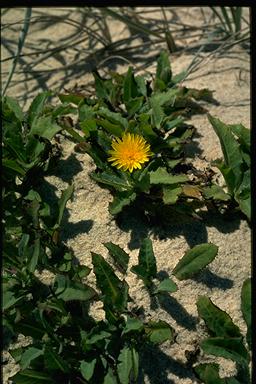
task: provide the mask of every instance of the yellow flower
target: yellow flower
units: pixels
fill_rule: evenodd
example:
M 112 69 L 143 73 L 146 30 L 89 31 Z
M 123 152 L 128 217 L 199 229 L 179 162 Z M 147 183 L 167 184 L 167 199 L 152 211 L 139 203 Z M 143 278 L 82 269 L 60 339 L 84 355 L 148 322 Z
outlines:
M 112 146 L 113 150 L 110 150 L 109 153 L 112 156 L 107 160 L 114 163 L 111 164 L 119 169 L 132 171 L 137 168 L 141 169 L 141 164 L 147 162 L 150 156 L 154 154 L 150 150 L 150 146 L 143 137 L 136 134 L 125 133 L 121 138 L 123 139 L 117 138 L 112 141 Z

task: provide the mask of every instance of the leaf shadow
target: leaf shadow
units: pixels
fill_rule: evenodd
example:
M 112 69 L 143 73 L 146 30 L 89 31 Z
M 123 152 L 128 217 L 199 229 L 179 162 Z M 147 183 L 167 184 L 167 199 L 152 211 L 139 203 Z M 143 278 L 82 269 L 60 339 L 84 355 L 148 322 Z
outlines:
M 51 175 L 55 175 L 62 179 L 64 181 L 68 183 L 71 179 L 72 181 L 75 175 L 76 175 L 84 169 L 74 153 L 71 153 L 66 159 L 62 159 L 58 160 L 57 164 L 51 172 Z
M 226 290 L 232 288 L 234 284 L 233 280 L 219 276 L 211 271 L 206 266 L 201 272 L 191 278 L 196 282 L 205 284 L 208 288 L 212 289 L 213 288 L 218 288 L 222 290 Z
M 62 219 L 60 229 L 60 233 L 61 239 L 64 243 L 69 239 L 76 237 L 79 233 L 88 233 L 91 229 L 93 225 L 93 220 L 89 219 L 90 220 L 80 220 L 79 222 L 73 223 L 69 222 L 70 214 L 67 206 L 64 211 Z M 43 200 L 50 205 L 51 213 L 51 217 L 57 217 L 58 211 L 58 203 L 59 199 L 55 192 L 59 189 L 57 187 L 51 184 L 45 179 L 40 184 L 38 191 Z M 76 172 L 76 170 L 72 170 L 72 166 L 69 172 Z M 65 173 L 65 178 L 68 175 Z M 71 179 L 68 177 L 69 181 Z
M 189 379 L 196 383 L 196 379 L 192 369 L 187 366 L 187 364 L 177 360 L 170 356 L 168 356 L 157 346 L 147 345 L 147 347 L 143 349 L 140 355 L 140 368 L 138 380 L 138 384 L 143 384 L 145 379 L 145 375 L 147 375 L 149 380 L 150 384 L 175 384 L 174 380 L 168 378 L 169 374 L 171 373 L 180 378 L 178 379 Z M 154 361 L 154 364 L 150 363 Z
M 149 218 L 142 210 L 140 205 L 136 201 L 129 206 L 124 208 L 122 212 L 116 216 L 116 225 L 125 232 L 130 232 L 130 240 L 128 244 L 129 249 L 132 250 L 139 248 L 143 237 L 151 236 L 155 239 L 163 240 L 174 239 L 177 237 L 183 236 L 190 247 L 203 243 L 208 243 L 208 228 L 213 227 L 223 234 L 231 233 L 239 228 L 241 219 L 242 218 L 240 212 L 228 212 L 221 214 L 216 211 L 200 211 L 200 219 L 194 218 L 187 215 L 178 214 L 177 212 L 171 212 L 167 222 L 165 222 L 158 217 Z M 163 213 L 165 209 L 165 206 L 163 206 Z
M 189 314 L 177 300 L 177 299 L 170 295 L 166 295 L 162 294 L 158 296 L 158 300 L 159 304 L 163 310 L 164 310 L 181 326 L 189 330 L 190 331 L 195 331 L 196 329 L 197 322 L 197 318 Z

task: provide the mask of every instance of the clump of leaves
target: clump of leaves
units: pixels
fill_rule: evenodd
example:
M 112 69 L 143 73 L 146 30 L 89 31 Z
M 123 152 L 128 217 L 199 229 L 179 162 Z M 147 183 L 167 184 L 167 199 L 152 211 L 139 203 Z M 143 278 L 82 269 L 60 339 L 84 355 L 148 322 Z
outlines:
M 67 201 L 72 197 L 73 185 L 64 190 L 54 207 L 51 201 L 46 202 L 40 192 L 40 188 L 45 171 L 49 169 L 52 145 L 50 140 L 63 128 L 55 122 L 55 117 L 65 111 L 70 111 L 69 106 L 53 108 L 44 104 L 50 94 L 45 93 L 36 97 L 27 114 L 23 114 L 18 105 L 13 99 L 6 97 L 3 101 L 3 143 L 4 181 L 3 200 L 5 209 L 3 220 L 4 233 L 3 272 L 3 324 L 14 336 L 20 334 L 30 337 L 34 340 L 27 346 L 14 349 L 9 351 L 20 367 L 20 371 L 11 378 L 14 383 L 55 383 L 59 381 L 63 383 L 110 383 L 125 384 L 137 379 L 139 366 L 139 349 L 149 342 L 158 344 L 166 340 L 173 340 L 174 331 L 167 323 L 160 321 L 145 323 L 128 311 L 127 306 L 129 298 L 128 285 L 124 280 L 120 280 L 112 268 L 101 255 L 92 253 L 93 271 L 96 277 L 99 293 L 87 283 L 86 278 L 91 271 L 87 266 L 78 264 L 71 250 L 62 243 L 60 233 L 62 220 Z M 89 312 L 90 306 L 95 300 L 102 302 L 106 317 L 101 321 L 95 320 Z M 36 274 L 42 270 L 54 272 L 54 281 L 49 284 L 43 283 Z M 124 269 L 128 262 L 124 250 L 119 263 Z M 118 251 L 118 245 L 109 245 L 113 253 Z
M 3 156 L 3 191 L 2 195 L 4 208 L 3 216 L 4 226 L 3 244 L 5 261 L 5 267 L 13 271 L 27 269 L 33 273 L 36 268 L 45 263 L 50 253 L 52 258 L 52 268 L 59 251 L 57 247 L 61 222 L 67 201 L 71 198 L 73 191 L 72 184 L 63 192 L 56 207 L 50 207 L 48 203 L 41 198 L 40 191 L 41 183 L 43 179 L 43 174 L 51 168 L 60 154 L 59 146 L 52 144 L 52 140 L 62 128 L 54 121 L 54 114 L 48 114 L 45 104 L 50 95 L 50 91 L 37 95 L 33 101 L 27 113 L 23 113 L 18 103 L 13 99 L 7 96 L 2 99 L 3 140 L 2 148 Z M 46 246 L 49 248 L 46 255 Z
M 218 136 L 221 146 L 224 158 L 223 160 L 216 160 L 213 164 L 219 168 L 224 178 L 230 195 L 236 202 L 239 206 L 240 209 L 247 217 L 249 221 L 251 218 L 251 189 L 250 185 L 251 175 L 251 166 L 250 159 L 251 153 L 250 130 L 245 127 L 241 124 L 237 124 L 227 125 L 220 120 L 210 115 L 208 115 L 209 120 Z
M 247 326 L 246 341 L 244 338 L 238 326 L 235 325 L 229 315 L 213 304 L 211 300 L 205 296 L 198 297 L 197 306 L 199 315 L 204 321 L 211 335 L 212 336 L 201 341 L 200 346 L 204 353 L 208 355 L 218 356 L 233 360 L 236 364 L 237 373 L 235 376 L 222 378 L 219 375 L 219 365 L 215 363 L 207 363 L 196 365 L 194 369 L 197 375 L 204 383 L 209 384 L 213 383 L 220 384 L 230 383 L 231 384 L 246 384 L 250 383 L 250 369 L 249 369 L 251 345 L 251 278 L 244 281 L 241 292 L 241 308 L 242 314 Z
M 215 102 L 211 91 L 207 89 L 199 90 L 185 87 L 178 84 L 184 74 L 173 76 L 167 52 L 163 51 L 158 59 L 156 73 L 153 80 L 141 75 L 135 75 L 131 66 L 124 76 L 110 71 L 110 78 L 102 78 L 98 72 L 94 72 L 96 94 L 91 97 L 86 97 L 76 92 L 58 95 L 62 103 L 71 102 L 77 105 L 79 117 L 78 127 L 83 131 L 84 136 L 75 137 L 74 129 L 71 133 L 80 143 L 75 147 L 79 151 L 84 151 L 90 155 L 94 161 L 96 168 L 90 175 L 100 185 L 109 189 L 113 195 L 113 200 L 109 206 L 110 214 L 118 215 L 127 205 L 136 204 L 144 214 L 150 212 L 155 216 L 165 209 L 177 207 L 181 212 L 191 214 L 203 204 L 200 184 L 203 182 L 195 177 L 193 181 L 189 177 L 184 161 L 184 147 L 192 138 L 195 128 L 185 123 L 185 118 L 196 113 L 205 113 L 206 109 L 198 101 Z M 121 160 L 114 161 L 116 143 L 123 141 L 123 151 L 126 147 L 133 152 L 132 145 L 137 144 L 137 154 L 130 163 L 126 153 Z M 142 146 L 150 146 L 151 155 L 143 151 Z M 109 163 L 110 155 L 112 150 L 113 166 Z M 126 166 L 133 163 L 136 166 Z
M 137 275 L 137 277 L 143 281 L 150 294 L 154 295 L 166 293 L 172 293 L 177 291 L 177 286 L 170 276 L 160 281 L 158 275 L 156 258 L 154 252 L 152 242 L 149 238 L 146 238 L 142 241 L 138 257 L 138 264 L 131 267 L 131 272 Z M 215 244 L 209 243 L 203 243 L 188 250 L 175 267 L 172 273 L 178 280 L 182 280 L 191 278 L 205 268 L 210 263 L 214 260 L 218 252 L 218 248 Z M 129 256 L 122 248 L 110 242 L 104 244 L 107 248 L 111 257 L 112 257 L 120 272 L 126 273 L 128 264 Z
M 157 271 L 156 260 L 150 239 L 145 239 L 142 243 L 139 255 L 139 264 L 131 268 L 131 271 L 144 281 L 146 287 L 149 288 L 150 292 L 154 294 L 160 294 L 166 292 L 174 292 L 177 290 L 177 286 L 173 280 L 170 277 L 166 278 L 156 285 L 153 281 L 157 276 Z M 183 257 L 174 268 L 172 274 L 179 280 L 189 279 L 198 273 L 212 261 L 216 256 L 219 248 L 215 245 L 206 243 L 198 245 L 187 251 Z
M 129 298 L 128 285 L 124 280 L 120 280 L 110 265 L 101 255 L 92 252 L 93 272 L 95 273 L 99 294 L 83 280 L 91 269 L 87 269 L 86 273 L 73 275 L 69 272 L 65 273 L 59 272 L 51 285 L 42 284 L 32 273 L 17 274 L 12 276 L 6 275 L 4 279 L 4 317 L 15 334 L 21 333 L 26 336 L 33 336 L 33 342 L 26 347 L 10 350 L 11 354 L 22 369 L 12 378 L 15 383 L 20 383 L 26 380 L 33 380 L 38 383 L 44 380 L 50 383 L 60 379 L 63 383 L 105 383 L 110 382 L 122 384 L 137 380 L 139 365 L 139 351 L 148 343 L 158 344 L 168 340 L 173 340 L 174 331 L 165 321 L 156 321 L 144 322 L 128 310 L 127 306 Z M 106 317 L 100 321 L 94 319 L 89 312 L 90 305 L 94 300 L 102 302 Z
M 164 320 L 144 322 L 127 308 L 129 298 L 129 287 L 125 280 L 118 277 L 109 263 L 99 254 L 92 252 L 93 271 L 96 277 L 97 287 L 100 293 L 86 283 L 85 279 L 90 272 L 89 268 L 80 269 L 74 274 L 69 268 L 63 272 L 60 267 L 52 284 L 48 285 L 44 284 L 32 273 L 25 269 L 14 274 L 5 271 L 4 278 L 4 288 L 3 305 L 5 326 L 9 326 L 14 335 L 19 333 L 33 338 L 33 342 L 25 347 L 14 349 L 9 351 L 15 360 L 20 366 L 20 371 L 11 378 L 16 384 L 31 380 L 38 383 L 45 381 L 54 383 L 61 379 L 63 383 L 75 382 L 104 383 L 112 382 L 122 384 L 136 382 L 139 368 L 139 352 L 148 343 L 159 344 L 165 341 L 174 339 L 174 331 Z M 122 272 L 126 273 L 129 257 L 119 246 L 112 243 L 105 243 L 107 248 Z M 105 319 L 95 320 L 89 312 L 90 304 L 95 301 L 102 302 L 105 315 Z M 142 244 L 142 252 L 150 252 L 146 250 Z M 71 255 L 68 259 L 64 254 L 64 259 L 72 260 Z

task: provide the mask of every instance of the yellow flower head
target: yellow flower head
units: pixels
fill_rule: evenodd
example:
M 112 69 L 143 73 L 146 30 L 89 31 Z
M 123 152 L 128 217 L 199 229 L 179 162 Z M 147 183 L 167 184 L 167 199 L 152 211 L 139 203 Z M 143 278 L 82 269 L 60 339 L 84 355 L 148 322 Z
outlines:
M 123 139 L 117 138 L 112 141 L 112 146 L 113 150 L 110 150 L 109 153 L 112 156 L 107 160 L 114 163 L 111 164 L 119 169 L 132 171 L 137 168 L 141 169 L 141 164 L 147 162 L 150 156 L 154 154 L 150 150 L 150 146 L 143 137 L 136 134 L 125 133 L 121 138 Z

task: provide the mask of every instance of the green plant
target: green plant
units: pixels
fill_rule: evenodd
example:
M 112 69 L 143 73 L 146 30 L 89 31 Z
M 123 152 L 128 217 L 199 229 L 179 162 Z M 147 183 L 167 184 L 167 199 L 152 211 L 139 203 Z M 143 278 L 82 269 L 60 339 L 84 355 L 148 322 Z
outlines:
M 198 100 L 210 101 L 214 102 L 211 91 L 206 89 L 198 90 L 176 85 L 184 74 L 173 76 L 167 53 L 163 51 L 158 60 L 154 82 L 140 75 L 135 76 L 131 67 L 125 75 L 110 72 L 110 78 L 104 79 L 96 72 L 94 72 L 96 96 L 84 97 L 71 91 L 67 94 L 59 94 L 61 102 L 71 102 L 77 105 L 79 117 L 79 126 L 85 136 L 70 133 L 79 141 L 76 150 L 87 152 L 95 162 L 96 170 L 89 175 L 102 186 L 108 188 L 113 195 L 113 200 L 109 206 L 110 213 L 116 215 L 122 211 L 124 207 L 134 203 L 143 214 L 160 217 L 165 204 L 166 217 L 174 210 L 193 215 L 196 209 L 203 205 L 201 190 L 204 186 L 202 179 L 195 177 L 192 182 L 187 174 L 190 168 L 186 163 L 184 157 L 184 146 L 192 139 L 195 128 L 184 123 L 184 119 L 194 113 L 205 113 L 205 108 L 199 105 Z M 144 141 L 144 146 L 150 147 L 151 154 L 147 159 L 142 155 L 143 162 L 148 164 L 138 165 L 140 159 L 135 157 L 132 161 L 139 169 L 134 170 L 135 166 L 126 171 L 121 161 L 109 164 L 110 150 L 113 159 L 117 141 L 122 143 L 125 151 L 125 145 L 129 145 L 133 154 L 132 146 L 135 142 Z M 124 164 L 129 164 L 128 159 L 122 158 Z
M 138 259 L 139 263 L 131 268 L 131 271 L 136 274 L 138 278 L 142 279 L 145 285 L 151 293 L 156 294 L 166 292 L 174 292 L 177 290 L 177 286 L 170 277 L 166 278 L 156 285 L 153 280 L 157 278 L 157 271 L 156 260 L 150 239 L 146 238 L 142 243 L 140 250 Z M 189 249 L 175 267 L 172 273 L 178 280 L 182 280 L 191 278 L 209 264 L 216 256 L 219 248 L 215 245 L 210 243 L 204 243 Z
M 12 379 L 16 383 L 32 380 L 37 383 L 46 381 L 55 383 L 58 379 L 65 383 L 95 382 L 100 383 L 105 383 L 109 382 L 125 384 L 137 378 L 139 366 L 139 352 L 148 342 L 158 344 L 174 336 L 172 328 L 166 323 L 162 321 L 143 322 L 127 309 L 127 305 L 129 298 L 127 283 L 119 279 L 112 268 L 101 255 L 92 253 L 93 270 L 95 274 L 100 294 L 84 282 L 84 278 L 91 270 L 87 268 L 80 273 L 72 276 L 71 270 L 63 272 L 59 271 L 51 285 L 46 285 L 40 282 L 34 275 L 5 275 L 4 298 L 4 309 L 5 323 L 11 327 L 12 332 L 33 337 L 33 342 L 24 348 L 9 351 L 19 364 L 21 369 Z M 94 300 L 102 302 L 105 314 L 102 320 L 95 320 L 89 312 L 89 306 Z
M 224 178 L 230 195 L 237 203 L 241 211 L 247 216 L 249 221 L 251 218 L 251 193 L 250 182 L 251 178 L 250 159 L 251 151 L 250 130 L 246 128 L 241 124 L 237 124 L 227 125 L 220 120 L 208 114 L 208 118 L 218 136 L 221 146 L 224 158 L 224 160 L 217 160 L 212 164 L 219 168 Z
M 51 141 L 56 133 L 62 129 L 55 120 L 67 107 L 52 108 L 45 104 L 50 93 L 45 93 L 35 97 L 27 114 L 23 114 L 18 104 L 10 97 L 3 98 L 2 111 L 4 125 L 3 134 L 3 146 L 4 180 L 3 201 L 5 210 L 3 220 L 4 227 L 3 256 L 3 304 L 4 326 L 14 336 L 20 334 L 33 338 L 28 346 L 9 351 L 21 369 L 12 379 L 14 383 L 40 383 L 44 382 L 53 383 L 60 380 L 64 383 L 83 383 L 88 382 L 124 384 L 137 377 L 139 360 L 138 351 L 146 342 L 159 343 L 173 338 L 173 330 L 168 324 L 162 321 L 144 323 L 126 309 L 129 298 L 127 283 L 119 279 L 112 268 L 101 255 L 92 253 L 93 270 L 100 293 L 86 283 L 86 278 L 92 269 L 76 262 L 72 251 L 62 243 L 60 233 L 63 214 L 67 201 L 72 197 L 73 185 L 69 186 L 62 194 L 54 208 L 52 202 L 46 202 L 40 192 L 40 187 L 46 171 L 50 170 L 50 160 L 53 148 Z M 95 320 L 90 313 L 90 305 L 94 300 L 102 302 L 105 313 L 101 321 Z M 38 276 L 38 272 L 47 270 L 53 273 L 53 282 L 48 284 L 42 282 Z M 119 247 L 111 244 L 112 251 Z
M 232 384 L 250 384 L 250 369 L 249 369 L 251 345 L 251 278 L 244 281 L 241 292 L 241 308 L 242 314 L 247 326 L 246 342 L 244 339 L 239 327 L 235 325 L 229 315 L 213 304 L 211 300 L 205 296 L 198 297 L 197 306 L 199 315 L 204 321 L 211 335 L 212 336 L 200 342 L 200 346 L 205 354 L 222 357 L 233 360 L 236 364 L 237 372 L 236 376 L 230 377 L 220 378 L 219 373 L 219 365 L 215 363 L 208 363 L 200 364 L 195 366 L 195 371 L 198 377 L 206 384 L 223 384 L 227 383 Z

